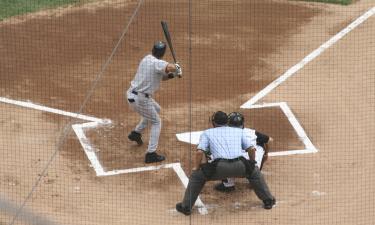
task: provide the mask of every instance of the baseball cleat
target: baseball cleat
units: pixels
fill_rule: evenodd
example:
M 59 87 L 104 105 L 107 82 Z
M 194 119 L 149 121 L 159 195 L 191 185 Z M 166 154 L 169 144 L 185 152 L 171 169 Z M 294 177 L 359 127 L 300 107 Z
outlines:
M 141 134 L 135 131 L 132 131 L 128 136 L 128 138 L 129 140 L 137 142 L 138 145 L 142 145 L 143 144 L 142 137 L 141 139 L 142 135 Z
M 231 192 L 235 190 L 235 186 L 226 187 L 223 183 L 218 183 L 220 184 L 216 184 L 214 187 L 215 190 L 222 192 Z
M 153 153 L 146 153 L 145 158 L 145 163 L 151 163 L 160 162 L 165 160 L 165 157 L 163 155 L 159 155 L 155 152 L 151 152 Z
M 276 199 L 272 198 L 274 199 L 268 199 L 263 201 L 264 205 L 264 209 L 272 209 L 272 208 L 276 203 Z
M 176 210 L 181 213 L 182 213 L 187 216 L 191 214 L 191 210 L 187 207 L 183 207 L 182 204 L 183 203 L 177 203 L 176 206 Z

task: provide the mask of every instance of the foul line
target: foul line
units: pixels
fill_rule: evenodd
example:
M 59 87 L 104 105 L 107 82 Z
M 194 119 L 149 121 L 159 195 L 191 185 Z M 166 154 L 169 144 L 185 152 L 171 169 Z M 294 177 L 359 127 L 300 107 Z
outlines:
M 283 82 L 293 75 L 307 64 L 313 60 L 331 46 L 342 38 L 347 34 L 369 18 L 375 14 L 375 7 L 373 7 L 353 22 L 322 45 L 318 48 L 308 55 L 298 63 L 285 72 L 285 73 L 278 78 L 267 86 L 248 101 L 241 106 L 241 108 L 247 108 L 259 101 L 261 99 L 278 86 Z
M 257 105 L 253 105 L 282 83 L 301 69 L 307 64 L 321 54 L 335 43 L 370 17 L 375 14 L 375 7 L 373 7 L 337 34 L 311 53 L 258 93 L 252 98 L 241 106 L 241 108 L 253 108 L 272 107 L 279 106 L 287 117 L 300 139 L 304 144 L 307 149 L 301 150 L 296 150 L 270 153 L 270 156 L 308 153 L 313 152 L 317 152 L 317 150 L 310 140 L 290 109 L 285 102 Z M 99 119 L 94 117 L 82 115 L 78 113 L 74 113 L 43 106 L 29 102 L 23 102 L 0 97 L 0 102 L 52 113 L 89 121 L 89 123 L 77 124 L 71 125 L 78 138 L 87 156 L 97 175 L 98 176 L 106 176 L 145 171 L 156 170 L 163 168 L 173 168 L 186 189 L 188 183 L 188 179 L 181 166 L 180 163 L 164 164 L 166 165 L 143 167 L 111 171 L 105 172 L 95 153 L 95 149 L 91 146 L 89 141 L 84 133 L 84 129 L 97 127 L 101 125 L 109 124 L 112 123 L 108 120 Z M 207 209 L 199 197 L 195 204 L 201 214 L 208 214 Z M 121 39 L 125 36 L 123 32 Z
M 23 107 L 37 110 L 41 111 L 48 112 L 61 115 L 83 120 L 96 122 L 100 123 L 104 123 L 106 121 L 104 120 L 89 116 L 87 116 L 77 113 L 68 112 L 61 110 L 48 107 L 32 103 L 33 102 L 26 102 L 8 99 L 9 98 L 0 97 L 0 102 L 19 106 Z

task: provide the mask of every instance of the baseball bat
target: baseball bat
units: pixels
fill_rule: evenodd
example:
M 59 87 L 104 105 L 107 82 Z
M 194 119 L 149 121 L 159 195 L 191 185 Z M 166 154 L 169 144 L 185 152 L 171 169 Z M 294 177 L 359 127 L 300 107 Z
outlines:
M 173 47 L 171 38 L 167 23 L 168 22 L 162 21 L 161 22 L 162 28 L 166 39 L 170 50 L 173 58 L 174 62 L 177 63 L 176 55 L 174 50 Z

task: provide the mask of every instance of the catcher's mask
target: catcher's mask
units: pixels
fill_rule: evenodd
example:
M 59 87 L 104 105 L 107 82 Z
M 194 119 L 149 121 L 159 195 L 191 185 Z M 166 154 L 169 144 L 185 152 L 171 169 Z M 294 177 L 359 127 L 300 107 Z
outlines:
M 211 121 L 213 126 L 215 127 L 224 126 L 226 125 L 228 121 L 228 117 L 226 113 L 221 111 L 218 111 L 214 113 L 213 114 L 211 117 Z
M 155 41 L 152 51 L 152 55 L 157 58 L 160 59 L 164 56 L 166 49 L 166 45 L 165 43 L 161 41 L 157 41 L 156 43 Z
M 242 128 L 244 128 L 244 117 L 241 113 L 237 112 L 233 112 L 228 115 L 228 126 Z

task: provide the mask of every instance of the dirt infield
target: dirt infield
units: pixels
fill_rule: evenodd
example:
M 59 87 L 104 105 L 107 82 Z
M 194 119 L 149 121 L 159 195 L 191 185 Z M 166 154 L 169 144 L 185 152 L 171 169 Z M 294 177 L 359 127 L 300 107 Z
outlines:
M 184 189 L 177 175 L 170 169 L 103 177 L 97 177 L 75 134 L 70 132 L 44 177 L 41 173 L 55 151 L 62 130 L 71 120 L 67 117 L 1 103 L 0 125 L 0 194 L 18 204 L 22 203 L 39 177 L 42 181 L 25 207 L 62 224 L 302 224 L 370 224 L 375 220 L 374 177 L 370 175 L 373 170 L 375 121 L 374 101 L 375 85 L 375 45 L 371 38 L 375 36 L 375 17 L 372 17 L 303 68 L 264 98 L 261 102 L 286 102 L 319 152 L 314 154 L 272 157 L 265 169 L 266 179 L 279 202 L 271 212 L 261 209 L 261 203 L 243 180 L 239 180 L 236 192 L 232 194 L 215 193 L 212 189 L 214 182 L 208 182 L 201 196 L 209 211 L 209 215 L 201 216 L 195 210 L 191 218 L 177 214 L 174 210 L 175 205 L 182 197 Z M 191 30 L 189 30 L 189 1 L 160 0 L 144 2 L 113 59 L 99 81 L 81 114 L 112 120 L 112 125 L 86 131 L 86 135 L 98 150 L 97 156 L 107 170 L 144 166 L 143 159 L 145 146 L 138 147 L 126 139 L 127 134 L 136 124 L 138 117 L 127 105 L 123 96 L 142 56 L 148 52 L 154 40 L 163 38 L 159 22 L 163 19 L 169 22 L 177 55 L 183 67 L 184 77 L 164 83 L 155 97 L 162 107 L 161 115 L 163 126 L 158 150 L 167 156 L 167 163 L 181 162 L 184 171 L 189 174 L 191 154 L 195 147 L 176 140 L 176 133 L 202 130 L 210 127 L 209 116 L 216 110 L 237 111 L 242 104 L 374 5 L 371 1 L 359 1 L 350 7 L 279 0 L 231 1 L 193 1 L 191 8 Z M 137 5 L 135 0 L 117 0 L 55 10 L 22 16 L 4 21 L 0 25 L 0 97 L 31 102 L 70 112 L 77 112 Z M 276 138 L 271 151 L 285 151 L 304 147 L 290 123 L 278 108 L 242 109 L 246 117 L 246 125 L 267 133 Z M 0 212 L 0 224 L 9 222 L 9 215 Z

